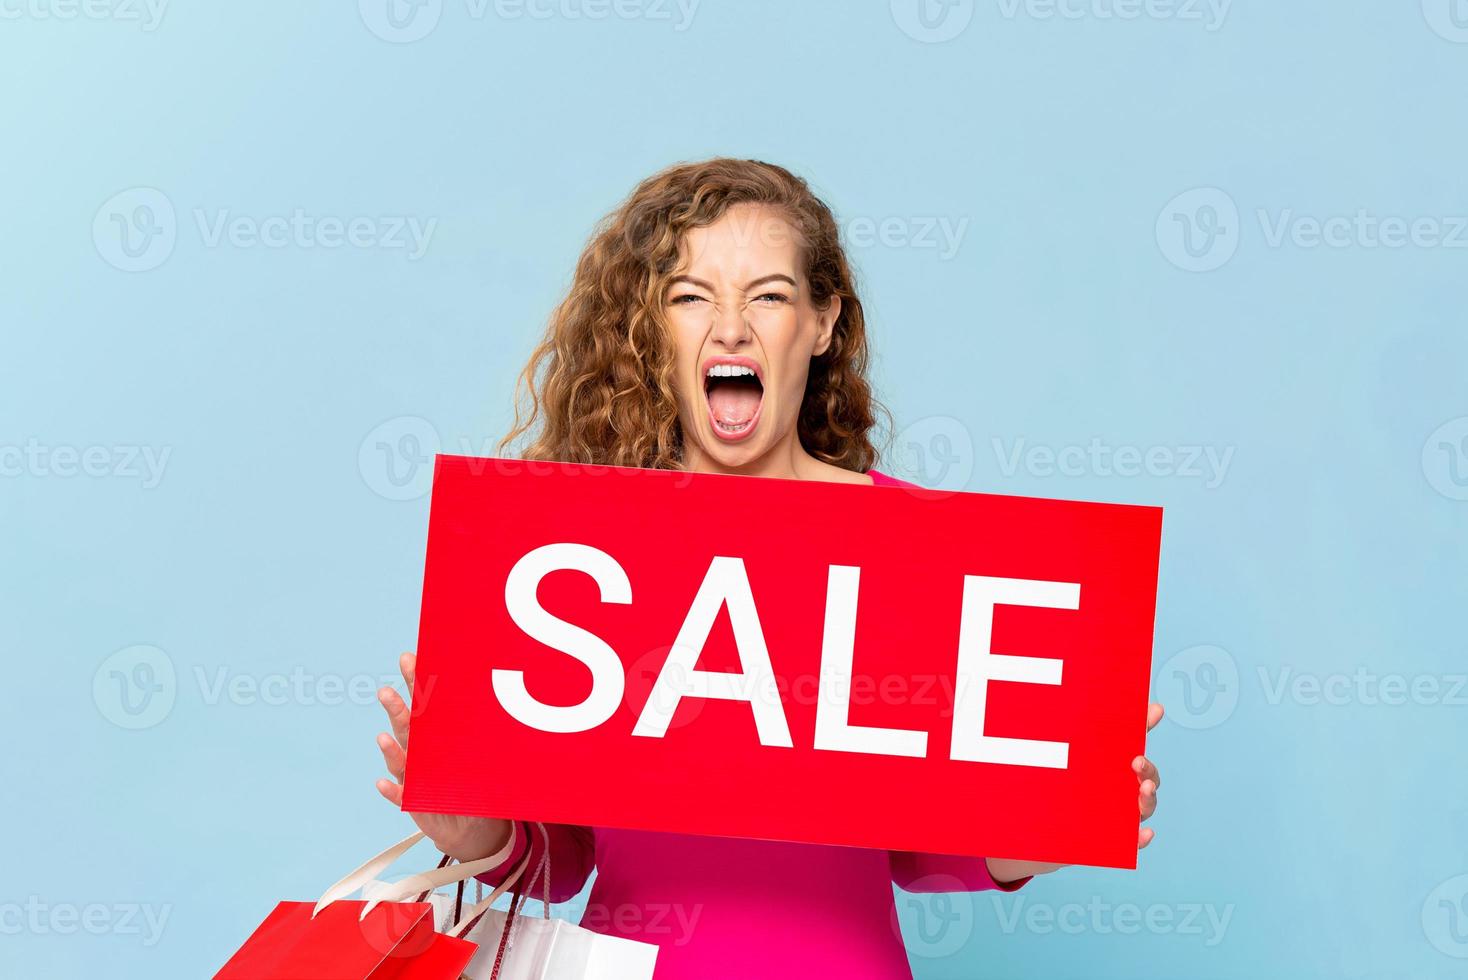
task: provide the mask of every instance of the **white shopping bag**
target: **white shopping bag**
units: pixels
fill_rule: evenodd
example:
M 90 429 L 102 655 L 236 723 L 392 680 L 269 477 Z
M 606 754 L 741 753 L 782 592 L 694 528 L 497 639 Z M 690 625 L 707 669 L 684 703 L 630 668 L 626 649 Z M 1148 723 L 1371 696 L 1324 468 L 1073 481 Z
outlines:
M 549 916 L 549 842 L 543 824 L 535 824 L 545 844 L 540 861 L 528 883 L 520 882 L 514 890 L 509 911 L 490 909 L 495 895 L 464 912 L 458 924 L 446 930 L 447 934 L 475 942 L 480 948 L 464 971 L 465 980 L 652 980 L 658 949 L 656 945 L 600 934 Z M 542 886 L 542 917 L 519 914 L 525 900 L 532 893 L 538 880 Z M 523 863 L 512 875 L 517 879 L 525 870 Z M 458 902 L 441 896 L 449 906 Z
M 543 848 L 541 861 L 526 884 L 521 884 L 530 853 L 484 901 L 465 907 L 461 882 L 507 854 L 513 841 L 496 856 L 464 865 L 450 865 L 394 882 L 371 881 L 362 886 L 363 899 L 383 901 L 425 900 L 420 891 L 458 882 L 461 890 L 455 895 L 431 892 L 425 897 L 434 907 L 436 930 L 478 944 L 478 951 L 463 972 L 464 980 L 652 980 L 658 949 L 656 945 L 597 933 L 549 915 L 549 874 L 548 847 Z M 542 916 L 521 915 L 521 908 L 538 880 L 542 885 Z M 508 889 L 513 889 L 509 911 L 490 908 Z M 543 838 L 544 826 L 536 824 Z
M 659 948 L 655 945 L 596 933 L 558 918 L 518 915 L 510 923 L 511 929 L 497 975 L 494 966 L 509 913 L 492 908 L 463 933 L 449 932 L 479 944 L 479 949 L 462 974 L 468 980 L 651 980 Z

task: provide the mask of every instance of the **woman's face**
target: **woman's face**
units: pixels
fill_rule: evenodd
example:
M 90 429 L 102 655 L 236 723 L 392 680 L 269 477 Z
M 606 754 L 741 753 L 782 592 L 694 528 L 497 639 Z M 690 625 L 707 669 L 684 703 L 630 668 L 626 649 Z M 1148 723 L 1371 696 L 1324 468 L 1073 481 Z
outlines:
M 803 270 L 796 230 L 776 210 L 756 205 L 736 205 L 714 224 L 689 231 L 682 244 L 680 263 L 664 300 L 676 347 L 676 378 L 687 465 L 692 469 L 740 469 L 758 461 L 777 448 L 792 450 L 811 359 L 827 350 L 840 308 L 840 297 L 832 297 L 824 310 L 813 307 Z

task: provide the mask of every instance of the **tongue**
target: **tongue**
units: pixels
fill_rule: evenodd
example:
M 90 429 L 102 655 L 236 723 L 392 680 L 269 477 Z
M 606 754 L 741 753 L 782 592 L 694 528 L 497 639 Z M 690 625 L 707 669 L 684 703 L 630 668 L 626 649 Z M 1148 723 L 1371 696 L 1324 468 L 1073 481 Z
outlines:
M 736 426 L 746 423 L 754 417 L 761 400 L 761 389 L 755 384 L 736 382 L 717 382 L 708 390 L 708 400 L 714 416 L 718 421 L 727 425 Z

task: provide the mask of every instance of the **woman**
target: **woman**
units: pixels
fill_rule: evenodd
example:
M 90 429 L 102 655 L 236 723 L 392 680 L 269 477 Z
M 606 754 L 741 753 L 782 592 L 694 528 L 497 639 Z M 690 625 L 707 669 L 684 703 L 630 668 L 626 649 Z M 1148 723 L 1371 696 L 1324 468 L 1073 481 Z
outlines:
M 865 375 L 867 352 L 863 313 L 831 212 L 801 180 L 778 166 L 752 161 L 719 159 L 672 167 L 644 181 L 598 228 L 579 260 L 573 283 L 522 378 L 530 408 L 501 446 L 528 435 L 527 458 L 876 485 L 902 483 L 871 468 L 878 457 L 869 437 L 877 410 Z M 907 978 L 911 976 L 894 911 L 891 883 L 910 891 L 1011 890 L 1060 866 L 1013 859 L 986 859 L 553 825 L 549 830 L 552 902 L 569 900 L 597 870 L 583 926 L 660 945 L 658 978 L 779 977 Z M 515 847 L 494 882 L 531 847 L 534 862 L 544 844 L 525 822 L 415 813 L 412 818 L 443 852 L 463 861 L 488 857 L 513 839 Z M 395 734 L 377 738 L 391 778 L 377 782 L 383 797 L 400 806 L 410 709 L 390 687 L 380 695 Z M 1150 761 L 1135 759 L 1142 819 L 1155 810 L 1158 773 Z M 411 693 L 415 659 L 408 653 L 400 666 Z M 1149 708 L 1148 730 L 1162 717 L 1160 705 Z M 1153 831 L 1142 829 L 1137 847 L 1149 844 Z

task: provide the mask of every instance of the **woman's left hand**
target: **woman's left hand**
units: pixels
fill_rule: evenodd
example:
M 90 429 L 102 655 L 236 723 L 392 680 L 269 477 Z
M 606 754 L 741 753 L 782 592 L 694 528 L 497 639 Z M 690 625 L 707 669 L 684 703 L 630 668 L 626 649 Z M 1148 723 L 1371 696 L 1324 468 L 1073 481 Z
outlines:
M 1132 762 L 1132 768 L 1137 777 L 1139 785 L 1138 803 L 1141 821 L 1146 821 L 1155 813 L 1157 806 L 1157 791 L 1160 785 L 1160 775 L 1156 766 L 1145 756 L 1138 756 Z M 992 858 L 987 858 L 987 865 L 991 876 L 996 882 L 1007 883 L 1034 875 L 1048 873 L 1068 865 L 1051 863 Z M 1147 732 L 1152 731 L 1164 716 L 1163 705 L 1149 702 L 1146 723 Z M 1155 838 L 1155 832 L 1150 828 L 1139 828 L 1137 847 L 1139 851 L 1149 845 Z
M 1144 756 L 1139 756 L 1131 763 L 1139 781 L 1139 807 L 1141 820 L 1146 821 L 1155 813 L 1157 806 L 1157 791 L 1160 786 L 1160 775 L 1156 765 Z M 1147 732 L 1153 730 L 1163 717 L 1164 711 L 1162 704 L 1150 703 L 1148 707 L 1147 722 Z M 1155 832 L 1150 828 L 1139 828 L 1138 843 L 1139 850 L 1148 846 L 1155 838 Z

